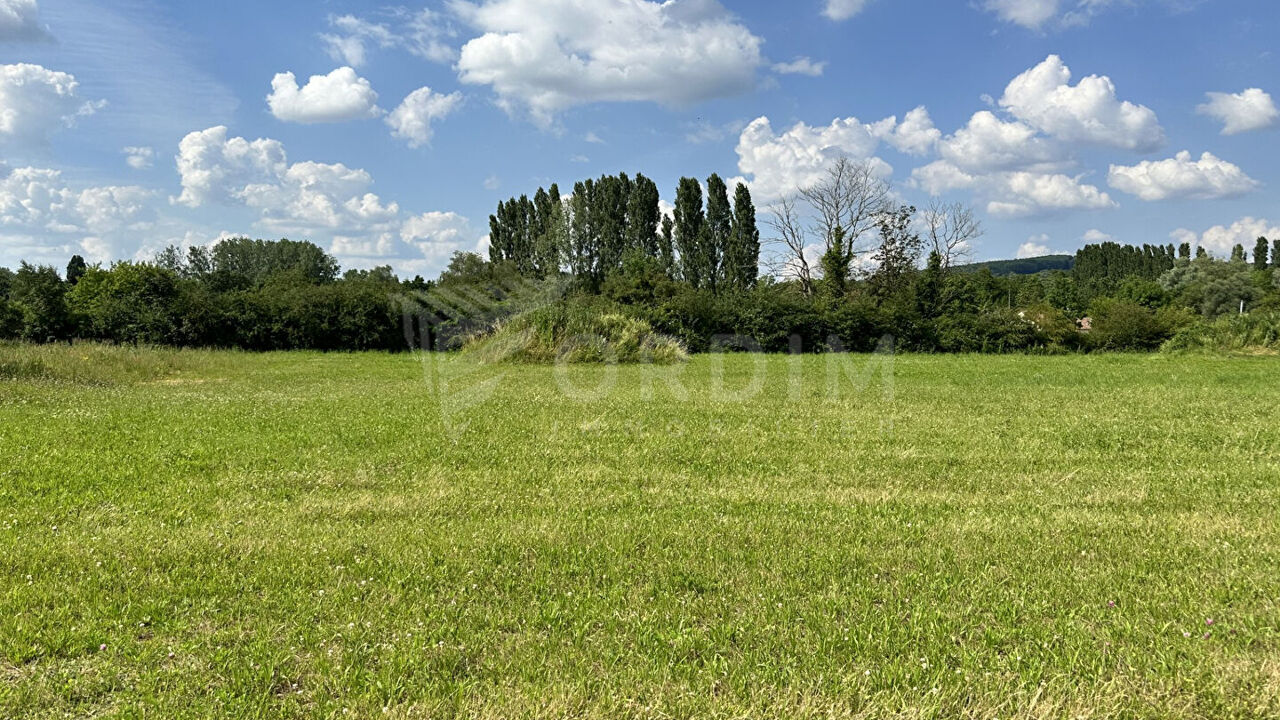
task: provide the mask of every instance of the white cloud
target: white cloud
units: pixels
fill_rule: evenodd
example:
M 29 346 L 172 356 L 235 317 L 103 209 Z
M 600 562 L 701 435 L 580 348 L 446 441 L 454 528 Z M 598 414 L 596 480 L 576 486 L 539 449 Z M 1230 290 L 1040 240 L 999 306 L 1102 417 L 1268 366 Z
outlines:
M 1020 120 L 1062 141 L 1091 144 L 1145 152 L 1156 149 L 1164 143 L 1164 134 L 1155 113 L 1145 106 L 1118 100 L 1115 86 L 1108 77 L 1094 75 L 1083 78 L 1075 86 L 1069 85 L 1072 73 L 1059 56 L 1051 54 L 1045 61 L 1014 79 L 1007 87 L 999 104 Z
M 1111 165 L 1108 182 L 1113 188 L 1136 196 L 1147 201 L 1159 201 L 1173 198 L 1214 199 L 1242 195 L 1255 189 L 1259 185 L 1237 166 L 1221 159 L 1208 152 L 1203 153 L 1198 161 L 1193 161 L 1190 152 L 1182 151 L 1173 158 L 1159 161 L 1144 161 L 1132 167 Z
M 989 11 L 994 13 L 1004 21 L 1017 24 L 1030 29 L 1039 29 L 1050 20 L 1057 16 L 1059 9 L 1059 0 L 986 0 L 983 7 Z
M 794 74 L 803 75 L 811 77 L 818 77 L 822 76 L 828 63 L 824 61 L 820 62 L 815 62 L 808 57 L 799 57 L 790 62 L 778 63 L 773 65 L 774 72 L 780 74 Z
M 489 175 L 483 183 L 484 190 L 495 191 L 501 187 L 501 179 L 495 175 Z
M 304 87 L 299 87 L 293 72 L 279 73 L 272 80 L 272 93 L 266 98 L 272 113 L 277 119 L 288 122 L 307 123 L 338 122 L 379 116 L 381 111 L 376 104 L 378 96 L 366 79 L 359 77 L 351 67 L 341 67 L 326 75 L 312 76 Z
M 126 157 L 126 164 L 133 169 L 140 170 L 148 169 L 154 166 L 155 153 L 154 149 L 150 147 L 140 147 L 132 146 L 123 148 L 122 152 Z
M 996 176 L 995 198 L 988 203 L 987 209 L 992 215 L 1013 216 L 1029 216 L 1068 210 L 1097 210 L 1118 207 L 1108 194 L 1091 185 L 1084 184 L 1079 177 L 1071 177 L 1061 174 L 1044 174 L 1025 172 L 1014 172 Z
M 1114 242 L 1115 238 L 1111 235 L 1098 229 L 1090 229 L 1084 233 L 1080 240 L 1087 244 L 1097 244 L 1109 242 Z
M 1020 245 L 1016 255 L 1017 259 L 1025 259 L 1041 257 L 1054 254 L 1047 244 L 1051 238 L 1046 234 L 1039 235 L 1030 237 L 1027 242 Z
M 997 15 L 1001 20 L 1033 30 L 1041 30 L 1050 24 L 1064 27 L 1086 25 L 1093 16 L 1114 5 L 1125 3 L 1131 5 L 1140 0 L 985 0 L 983 8 Z M 1164 0 L 1166 4 L 1176 9 L 1196 0 Z
M 492 86 L 500 105 L 510 112 L 525 108 L 539 125 L 549 126 L 558 112 L 575 105 L 594 102 L 650 101 L 675 106 L 748 92 L 756 86 L 756 72 L 762 63 L 761 41 L 715 0 L 696 0 L 584 2 L 580 0 L 486 0 L 482 2 L 455 1 L 450 8 L 465 22 L 484 34 L 464 44 L 456 67 L 464 83 Z
M 36 0 L 0 0 L 0 42 L 27 42 L 45 40 L 50 38 L 46 29 L 39 23 L 38 14 L 38 8 Z
M 584 137 L 584 141 L 588 143 L 595 144 L 605 144 L 607 143 L 594 132 L 588 132 Z
M 827 18 L 837 21 L 841 21 L 849 19 L 862 11 L 871 0 L 827 0 L 823 13 Z
M 40 237 L 46 248 L 54 241 L 66 246 L 82 247 L 83 242 L 101 249 L 113 241 L 120 242 L 146 228 L 151 216 L 150 202 L 154 193 L 138 186 L 100 186 L 77 189 L 70 186 L 57 170 L 26 167 L 6 171 L 0 182 L 0 245 L 15 233 Z
M 367 49 L 371 45 L 381 49 L 399 48 L 419 57 L 438 63 L 452 63 L 458 55 L 447 41 L 455 34 L 439 14 L 429 9 L 424 9 L 414 12 L 401 8 L 387 10 L 392 24 L 376 22 L 350 15 L 330 16 L 328 21 L 333 32 L 319 35 L 327 51 L 334 60 L 355 67 L 362 67 L 367 61 Z
M 63 72 L 53 71 L 35 64 L 17 64 L 13 65 L 0 65 L 0 143 L 10 142 L 20 147 L 45 143 L 52 132 L 59 128 L 73 126 L 78 118 L 90 115 L 105 106 L 105 102 L 85 102 L 78 97 L 79 84 L 73 75 Z
M 1060 146 L 1040 136 L 1034 128 L 1017 121 L 1003 121 L 990 111 L 980 111 L 972 116 L 967 125 L 939 143 L 939 153 L 944 160 L 967 172 L 976 173 L 1020 169 L 1052 169 L 1062 166 L 1065 154 Z
M 1208 102 L 1197 106 L 1197 112 L 1214 118 L 1223 123 L 1222 135 L 1233 135 L 1272 127 L 1280 117 L 1280 111 L 1276 107 L 1271 95 L 1258 88 L 1252 88 L 1236 94 L 1213 92 L 1207 93 Z
M 411 93 L 386 119 L 394 137 L 406 140 L 413 149 L 430 144 L 433 132 L 431 125 L 433 121 L 443 119 L 453 112 L 462 102 L 462 95 L 456 92 L 446 95 L 435 93 L 428 87 L 423 87 Z
M 332 253 L 354 265 L 394 263 L 399 270 L 420 272 L 437 268 L 441 259 L 457 247 L 467 246 L 474 238 L 464 220 L 452 213 L 431 213 L 405 218 L 398 203 L 386 201 L 370 191 L 374 180 L 366 170 L 310 161 L 289 163 L 284 147 L 278 140 L 229 137 L 227 127 L 217 127 L 189 134 L 179 145 L 178 166 L 184 192 L 172 202 L 197 208 L 211 203 L 248 208 L 257 213 L 256 227 L 274 235 L 304 237 L 320 243 L 327 238 Z
M 871 133 L 901 152 L 914 155 L 925 155 L 934 149 L 941 137 L 941 133 L 935 126 L 927 110 L 923 105 L 908 112 L 900 124 L 895 115 L 872 125 Z
M 739 157 L 739 169 L 743 174 L 752 176 L 750 186 L 758 204 L 772 202 L 821 180 L 833 161 L 840 157 L 872 163 L 883 178 L 892 175 L 892 167 L 873 155 L 881 141 L 869 127 L 854 117 L 835 120 L 827 127 L 813 127 L 801 122 L 781 134 L 775 133 L 768 117 L 761 117 L 749 124 L 742 132 L 736 150 Z
M 1266 219 L 1245 217 L 1228 226 L 1220 225 L 1212 227 L 1203 233 L 1199 233 L 1183 228 L 1174 231 L 1170 236 L 1178 243 L 1186 242 L 1203 247 L 1208 251 L 1224 256 L 1229 255 L 1236 244 L 1242 244 L 1251 252 L 1258 237 L 1265 237 L 1275 239 L 1280 238 L 1280 227 Z

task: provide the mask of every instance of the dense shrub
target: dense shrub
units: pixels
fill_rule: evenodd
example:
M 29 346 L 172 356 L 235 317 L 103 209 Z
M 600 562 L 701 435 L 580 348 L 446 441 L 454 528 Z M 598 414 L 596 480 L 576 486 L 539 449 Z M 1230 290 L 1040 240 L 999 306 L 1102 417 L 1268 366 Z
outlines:
M 1183 327 L 1161 347 L 1168 352 L 1189 351 L 1237 352 L 1262 351 L 1280 351 L 1280 313 L 1268 312 L 1243 315 L 1225 316 L 1211 322 L 1197 322 Z
M 1095 349 L 1119 351 L 1144 351 L 1158 348 L 1171 337 L 1183 321 L 1179 312 L 1155 311 L 1131 301 L 1111 298 L 1101 298 L 1091 305 L 1092 330 L 1089 336 L 1089 345 Z
M 464 347 L 464 352 L 485 362 L 568 363 L 625 363 L 648 362 L 667 365 L 687 358 L 685 348 L 675 339 L 655 332 L 646 320 L 618 312 L 606 303 L 580 299 L 547 305 L 518 315 L 471 339 Z

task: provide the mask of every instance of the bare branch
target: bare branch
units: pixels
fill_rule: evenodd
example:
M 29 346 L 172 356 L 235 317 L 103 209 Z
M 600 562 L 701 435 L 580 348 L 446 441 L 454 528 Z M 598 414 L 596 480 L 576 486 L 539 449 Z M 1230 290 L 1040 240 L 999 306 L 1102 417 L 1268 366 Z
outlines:
M 943 268 L 951 268 L 971 256 L 974 242 L 984 234 L 982 226 L 971 207 L 962 203 L 943 203 L 935 199 L 925 211 L 922 216 L 925 238 L 931 250 L 938 253 L 942 261 Z
M 813 290 L 813 281 L 812 272 L 805 254 L 808 234 L 797 209 L 795 200 L 788 197 L 770 208 L 770 219 L 766 222 L 773 231 L 773 236 L 767 241 L 772 245 L 776 246 L 780 249 L 770 264 L 770 269 L 777 274 L 795 277 L 800 283 L 804 294 L 811 294 Z

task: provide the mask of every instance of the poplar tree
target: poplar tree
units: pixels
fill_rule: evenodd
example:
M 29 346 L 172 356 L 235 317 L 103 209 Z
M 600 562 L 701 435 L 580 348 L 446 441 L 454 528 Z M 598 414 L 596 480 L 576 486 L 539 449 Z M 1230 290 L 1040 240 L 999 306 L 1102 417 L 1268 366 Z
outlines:
M 1253 260 L 1255 270 L 1266 270 L 1268 266 L 1270 247 L 1270 243 L 1266 237 L 1259 237 L 1256 242 Z
M 724 261 L 726 282 L 729 286 L 741 289 L 748 289 L 754 286 L 758 278 L 759 270 L 760 236 L 756 220 L 756 212 L 749 190 L 745 184 L 739 183 L 735 188 L 733 223 L 730 242 L 726 252 Z
M 674 214 L 674 238 L 675 246 L 679 253 L 679 260 L 683 279 L 695 288 L 701 287 L 699 253 L 705 222 L 701 185 L 696 179 L 684 177 L 680 180 L 677 190 Z
M 662 215 L 659 205 L 660 194 L 656 183 L 639 173 L 632 184 L 627 210 L 627 251 L 638 251 L 651 258 L 661 258 L 658 234 Z
M 703 284 L 713 290 L 717 290 L 722 273 L 722 264 L 731 241 L 733 226 L 733 211 L 728 197 L 726 184 L 718 174 L 712 174 L 707 181 L 708 192 L 705 231 L 701 248 L 699 265 Z

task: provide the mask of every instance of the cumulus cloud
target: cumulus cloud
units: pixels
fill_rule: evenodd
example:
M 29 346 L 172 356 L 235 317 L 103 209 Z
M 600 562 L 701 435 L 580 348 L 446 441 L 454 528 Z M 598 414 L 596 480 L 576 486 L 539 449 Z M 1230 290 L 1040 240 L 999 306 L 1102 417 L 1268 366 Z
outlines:
M 48 32 L 39 22 L 37 0 L 0 0 L 0 42 L 31 42 L 51 39 Z
M 248 140 L 230 136 L 226 126 L 190 133 L 179 145 L 178 166 L 184 193 L 172 202 L 193 207 L 214 203 L 248 208 L 258 213 L 257 225 L 273 234 L 302 236 L 316 241 L 328 237 L 333 254 L 366 265 L 368 261 L 393 262 L 402 270 L 425 270 L 456 247 L 436 212 L 406 219 L 397 202 L 387 201 L 370 191 L 374 179 L 363 169 L 311 161 L 290 163 L 283 145 L 275 139 Z M 467 240 L 465 225 L 455 225 L 460 244 Z
M 1225 256 L 1230 254 L 1235 245 L 1240 244 L 1251 250 L 1257 237 L 1280 238 L 1280 226 L 1266 219 L 1250 217 L 1245 217 L 1229 225 L 1217 225 L 1201 233 L 1184 228 L 1180 228 L 1171 233 L 1171 238 L 1178 243 L 1186 242 L 1203 247 L 1210 252 Z
M 866 7 L 870 0 L 827 0 L 823 13 L 827 17 L 836 21 L 841 21 L 846 20 L 858 14 Z
M 278 73 L 272 80 L 272 93 L 266 98 L 273 115 L 279 120 L 300 123 L 325 123 L 375 117 L 382 113 L 376 104 L 378 96 L 368 81 L 358 76 L 354 69 L 343 66 L 326 75 L 312 76 L 305 86 L 299 87 L 293 72 Z
M 1049 169 L 1061 166 L 1065 160 L 1062 147 L 1040 136 L 1035 129 L 1021 122 L 1002 120 L 990 111 L 980 111 L 972 116 L 967 124 L 939 144 L 939 153 L 942 159 L 969 173 L 981 173 L 1004 170 L 1040 168 Z
M 150 193 L 138 187 L 95 187 L 77 191 L 69 187 L 58 170 L 25 167 L 8 171 L 0 182 L 0 223 L 6 227 L 52 231 L 56 233 L 99 233 L 112 230 L 135 218 L 142 211 L 142 202 Z
M 715 0 L 624 0 L 585 2 L 581 0 L 486 0 L 480 3 L 457 0 L 450 6 L 460 19 L 483 34 L 464 44 L 456 66 L 464 83 L 491 86 L 501 106 L 511 112 L 524 108 L 538 124 L 550 125 L 558 112 L 575 105 L 593 102 L 647 101 L 675 106 L 748 92 L 756 86 L 756 72 L 763 62 L 760 50 L 762 42 Z
M 1029 216 L 1068 210 L 1098 210 L 1118 207 L 1108 194 L 1091 185 L 1083 183 L 1081 178 L 1058 174 L 1045 174 L 1025 172 L 1014 172 L 1000 175 L 992 178 L 995 197 L 988 204 L 987 209 L 992 215 L 1013 216 Z
M 1175 198 L 1198 199 L 1215 199 L 1242 195 L 1258 187 L 1258 183 L 1247 175 L 1237 166 L 1221 159 L 1208 152 L 1203 153 L 1199 160 L 1193 160 L 1190 152 L 1182 151 L 1173 158 L 1159 161 L 1144 161 L 1134 166 L 1111 165 L 1109 176 L 1110 187 L 1134 195 L 1146 201 L 1157 201 Z
M 810 57 L 799 57 L 790 62 L 773 64 L 773 69 L 775 73 L 786 75 L 791 74 L 803 75 L 811 77 L 817 77 L 822 76 L 828 63 L 824 61 L 822 62 L 814 62 Z
M 73 126 L 79 118 L 88 116 L 105 106 L 105 101 L 87 102 L 78 96 L 79 84 L 73 75 L 48 69 L 34 64 L 0 65 L 0 143 L 12 143 L 20 146 L 45 143 L 51 133 L 59 128 Z
M 435 93 L 427 86 L 413 92 L 392 112 L 385 119 L 394 137 L 406 140 L 411 148 L 418 148 L 429 144 L 433 135 L 432 122 L 447 117 L 462 103 L 462 95 L 456 92 L 446 95 Z
M 892 116 L 870 126 L 872 134 L 901 152 L 913 155 L 925 155 L 934 149 L 941 137 L 941 133 L 935 126 L 925 106 L 920 106 L 907 113 L 902 122 L 898 123 L 896 116 Z
M 752 176 L 751 189 L 758 202 L 772 202 L 821 180 L 834 160 L 843 156 L 871 163 L 882 177 L 892 175 L 892 168 L 884 161 L 873 156 L 881 140 L 872 131 L 871 127 L 852 117 L 835 120 L 827 127 L 814 127 L 800 122 L 780 134 L 776 133 L 767 117 L 761 117 L 752 122 L 742 131 L 737 148 L 740 172 Z
M 1154 112 L 1146 107 L 1117 99 L 1116 87 L 1108 77 L 1093 75 L 1083 78 L 1074 86 L 1069 83 L 1073 74 L 1058 55 L 1050 55 L 1046 60 L 1015 78 L 1007 87 L 999 104 L 1016 118 L 1060 140 L 1075 143 L 1085 143 L 1143 152 L 1159 148 L 1164 143 L 1164 133 Z
M 416 56 L 438 63 L 451 63 L 457 58 L 457 52 L 447 41 L 456 34 L 440 14 L 429 9 L 413 12 L 399 7 L 388 11 L 390 24 L 368 20 L 351 15 L 330 16 L 328 22 L 332 31 L 319 36 L 326 50 L 335 61 L 354 67 L 362 67 L 367 61 L 367 48 L 374 47 L 382 49 L 400 48 Z
M 1023 243 L 1019 248 L 1016 255 L 1017 259 L 1025 259 L 1041 257 L 1054 254 L 1047 243 L 1051 240 L 1047 234 L 1040 234 L 1029 238 L 1027 242 Z
M 1090 229 L 1082 235 L 1081 240 L 1087 244 L 1096 244 L 1116 241 L 1112 235 L 1097 229 Z
M 152 147 L 143 147 L 131 146 L 123 148 L 122 152 L 126 157 L 126 162 L 129 167 L 138 170 L 150 169 L 154 165 L 155 151 Z
M 1232 135 L 1269 128 L 1275 125 L 1280 116 L 1280 112 L 1275 105 L 1271 95 L 1258 88 L 1252 88 L 1236 94 L 1213 92 L 1207 93 L 1208 101 L 1197 107 L 1197 112 L 1211 117 L 1223 123 L 1222 135 Z

